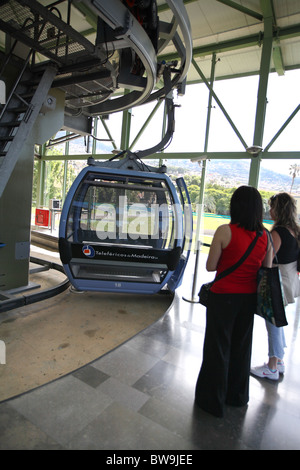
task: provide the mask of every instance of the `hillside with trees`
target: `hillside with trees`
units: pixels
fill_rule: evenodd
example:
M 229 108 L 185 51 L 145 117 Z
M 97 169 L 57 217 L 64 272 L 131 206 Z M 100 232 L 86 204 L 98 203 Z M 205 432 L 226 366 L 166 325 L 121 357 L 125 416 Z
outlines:
M 231 187 L 225 187 L 219 184 L 208 183 L 205 188 L 204 199 L 204 212 L 222 215 L 229 215 L 230 200 L 233 193 L 238 186 Z M 200 197 L 199 190 L 200 177 L 185 175 L 185 180 L 188 188 L 193 210 L 195 212 Z M 263 217 L 269 219 L 269 206 L 268 201 L 275 191 L 260 191 L 263 201 L 264 212 Z
M 228 215 L 231 195 L 236 188 L 243 184 L 248 184 L 248 178 L 250 163 L 248 160 L 213 160 L 207 161 L 206 170 L 206 181 L 204 203 L 204 212 L 221 215 Z M 269 218 L 268 212 L 269 208 L 268 201 L 271 195 L 277 192 L 283 191 L 290 192 L 293 190 L 293 194 L 300 193 L 300 166 L 295 163 L 289 167 L 289 175 L 275 172 L 262 168 L 261 170 L 259 190 L 263 198 L 264 210 L 264 218 Z M 194 211 L 199 203 L 201 176 L 201 169 L 198 163 L 187 160 L 165 160 L 169 176 L 174 180 L 179 176 L 183 176 L 186 182 Z M 64 175 L 64 162 L 53 160 L 47 162 L 47 183 L 45 189 L 45 200 L 53 198 L 62 199 L 62 191 Z M 86 161 L 70 161 L 68 163 L 68 168 L 66 182 L 67 191 L 80 170 L 86 165 Z M 34 202 L 36 199 L 36 168 L 35 166 L 34 178 L 33 197 Z M 62 153 L 57 148 L 51 149 L 49 153 L 53 155 Z M 150 165 L 155 165 L 159 161 L 149 160 L 145 160 L 145 164 L 148 161 Z

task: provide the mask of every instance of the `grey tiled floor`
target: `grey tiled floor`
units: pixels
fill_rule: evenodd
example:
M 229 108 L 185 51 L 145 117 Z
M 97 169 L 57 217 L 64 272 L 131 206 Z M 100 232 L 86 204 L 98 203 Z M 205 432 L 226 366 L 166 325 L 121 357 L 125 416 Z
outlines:
M 216 418 L 194 407 L 194 389 L 201 362 L 205 325 L 205 310 L 201 305 L 184 301 L 183 295 L 189 297 L 191 290 L 191 279 L 188 273 L 184 283 L 177 293 L 172 306 L 159 321 L 113 351 L 69 375 L 16 398 L 0 403 L 0 449 L 56 449 L 155 450 L 242 449 L 300 449 L 300 364 L 299 319 L 300 307 L 298 303 L 288 307 L 289 324 L 286 330 L 288 347 L 285 360 L 287 369 L 285 375 L 277 382 L 265 381 L 250 377 L 250 401 L 246 408 L 237 409 L 228 407 L 224 418 Z M 253 365 L 262 364 L 267 358 L 267 342 L 264 322 L 256 317 L 253 346 Z

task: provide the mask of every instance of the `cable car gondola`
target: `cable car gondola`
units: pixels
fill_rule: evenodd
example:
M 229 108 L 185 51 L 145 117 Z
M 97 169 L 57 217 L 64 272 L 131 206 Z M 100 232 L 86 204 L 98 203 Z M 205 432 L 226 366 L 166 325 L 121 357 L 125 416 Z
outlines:
M 71 283 L 77 290 L 86 291 L 128 292 L 135 293 L 157 293 L 166 285 L 172 292 L 180 284 L 190 251 L 192 228 L 192 217 L 189 198 L 184 180 L 180 178 L 176 181 L 179 194 L 168 175 L 158 172 L 104 167 L 100 162 L 88 166 L 82 170 L 73 184 L 68 194 L 62 211 L 59 235 L 59 247 L 61 259 L 66 273 Z M 132 169 L 132 159 L 128 158 L 129 164 Z
M 59 246 L 60 256 L 66 273 L 72 285 L 78 290 L 154 294 L 166 288 L 173 292 L 180 285 L 190 252 L 192 237 L 192 214 L 189 196 L 183 177 L 176 180 L 177 189 L 165 171 L 165 167 L 156 168 L 147 166 L 141 159 L 162 149 L 170 139 L 174 131 L 174 106 L 170 93 L 166 98 L 166 106 L 168 118 L 167 132 L 159 144 L 149 149 L 135 153 L 125 151 L 106 162 L 96 162 L 92 159 L 88 160 L 89 165 L 83 169 L 74 182 L 67 196 L 62 210 L 59 234 Z M 167 79 L 170 72 L 165 68 L 164 74 Z

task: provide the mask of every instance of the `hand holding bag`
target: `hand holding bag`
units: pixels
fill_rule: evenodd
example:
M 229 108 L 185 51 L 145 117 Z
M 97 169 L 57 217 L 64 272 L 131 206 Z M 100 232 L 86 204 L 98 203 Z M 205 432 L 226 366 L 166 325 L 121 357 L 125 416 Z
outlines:
M 256 313 L 267 321 L 278 327 L 286 326 L 288 323 L 286 317 L 284 305 L 284 294 L 281 279 L 280 271 L 278 266 L 274 266 L 272 267 L 261 267 L 258 272 L 257 306 Z M 271 236 L 268 234 L 275 256 L 276 263 L 278 263 Z
M 241 265 L 249 255 L 254 247 L 257 241 L 258 237 L 262 235 L 262 233 L 258 232 L 257 232 L 256 236 L 249 246 L 245 253 L 244 254 L 240 259 L 239 261 L 229 268 L 220 273 L 214 280 L 208 283 L 202 285 L 198 294 L 199 298 L 199 303 L 207 307 L 210 290 L 213 284 L 218 280 L 226 276 L 231 273 Z

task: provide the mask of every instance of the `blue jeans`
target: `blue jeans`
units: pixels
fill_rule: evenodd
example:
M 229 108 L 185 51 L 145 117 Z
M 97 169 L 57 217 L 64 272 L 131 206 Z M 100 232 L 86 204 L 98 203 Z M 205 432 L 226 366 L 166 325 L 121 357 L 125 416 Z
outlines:
M 270 323 L 271 322 L 266 321 L 266 326 L 268 334 L 269 353 L 268 351 L 269 358 L 270 357 L 277 357 L 277 358 L 282 360 L 284 356 L 284 348 L 286 348 L 286 344 L 284 331 L 283 327 L 277 327 Z

